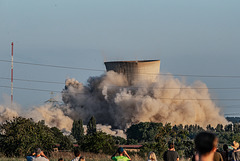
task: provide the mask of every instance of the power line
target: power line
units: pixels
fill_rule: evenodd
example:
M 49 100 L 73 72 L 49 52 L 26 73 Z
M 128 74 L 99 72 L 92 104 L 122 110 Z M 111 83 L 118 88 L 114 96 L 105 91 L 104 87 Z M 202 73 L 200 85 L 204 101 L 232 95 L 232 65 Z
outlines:
M 203 77 L 218 78 L 240 78 L 240 76 L 238 75 L 201 75 L 187 74 L 158 74 L 161 75 L 166 75 L 171 76 L 171 75 L 176 76 L 180 76 L 183 77 L 181 76 L 186 77 Z
M 14 78 L 13 80 L 21 81 L 30 82 L 46 83 L 59 84 L 64 84 L 66 83 L 60 82 L 50 81 L 38 80 L 34 80 L 24 79 Z M 0 77 L 0 79 L 11 80 L 11 78 L 5 77 Z
M 208 87 L 204 88 L 200 87 L 199 88 L 189 87 L 171 88 L 172 87 L 167 88 L 163 87 L 157 87 L 156 86 L 152 87 L 152 88 L 156 89 L 169 90 L 190 90 L 194 89 L 199 90 L 205 90 L 203 89 L 210 90 L 208 89 L 213 90 L 240 90 L 240 87 Z M 14 78 L 15 82 L 16 80 L 19 81 L 30 82 L 45 83 L 58 84 L 65 85 L 65 83 L 61 82 L 52 81 L 36 80 L 26 79 Z M 117 86 L 111 85 L 113 86 L 108 86 L 106 87 L 122 88 L 128 88 L 132 89 L 131 88 L 135 89 L 142 88 L 151 88 L 151 87 L 143 86 Z M 9 80 L 11 80 L 11 78 L 7 77 L 0 77 L 0 79 Z
M 193 101 L 240 101 L 240 98 L 235 98 L 219 99 L 207 99 L 209 98 L 205 99 L 204 98 L 198 99 L 189 99 L 185 98 L 187 99 L 183 98 L 173 98 L 161 97 L 157 99 L 161 99 L 165 100 L 163 99 L 169 100 L 184 101 L 184 100 L 188 101 L 186 100 Z M 63 91 L 58 91 L 52 90 L 42 89 L 28 88 L 18 87 L 14 87 L 15 89 L 26 90 L 38 91 L 45 92 L 53 92 L 60 93 Z M 88 94 L 86 93 L 78 92 L 74 92 L 72 93 L 79 94 Z M 9 86 L 0 86 L 2 88 L 12 88 Z M 129 97 L 127 96 L 119 96 L 122 97 Z
M 36 91 L 49 92 L 53 92 L 60 93 L 61 91 L 50 90 L 44 89 L 38 89 L 32 88 L 18 87 L 14 87 L 14 89 L 28 90 Z M 9 86 L 0 86 L 2 88 L 12 88 Z
M 228 105 L 221 107 L 224 108 L 240 108 L 240 104 L 237 104 L 233 105 Z
M 238 108 L 240 107 L 240 104 L 236 104 L 238 105 L 228 105 L 223 107 L 235 108 Z M 236 106 L 237 106 L 238 107 L 236 107 Z
M 56 65 L 42 64 L 35 63 L 23 62 L 16 61 L 13 61 L 14 63 L 19 64 L 30 65 L 39 66 L 48 67 L 61 68 L 70 69 L 81 70 L 96 71 L 104 71 L 106 70 L 94 69 L 89 68 L 75 67 L 64 66 Z M 0 60 L 0 62 L 10 62 L 12 61 L 6 60 Z
M 159 74 L 151 73 L 140 73 L 135 75 L 155 75 L 170 76 L 187 77 L 201 77 L 218 78 L 240 78 L 240 75 L 204 75 L 188 74 L 173 74 L 163 73 Z M 64 66 L 56 65 L 45 64 L 33 63 L 25 62 L 15 61 L 13 62 L 17 64 L 32 65 L 36 66 L 51 67 L 58 68 L 71 69 L 80 70 L 95 71 L 99 71 L 97 72 L 101 71 L 104 72 L 107 70 L 95 69 L 91 68 L 75 67 Z M 0 59 L 0 62 L 10 62 L 12 61 Z
M 155 86 L 153 87 L 152 88 L 154 88 L 154 89 L 171 90 L 190 90 L 194 89 L 199 90 L 205 90 L 203 89 L 210 90 L 208 89 L 213 90 L 240 90 L 240 87 L 204 87 L 206 88 L 202 87 L 187 87 L 173 88 L 169 87 L 169 88 Z M 14 78 L 15 81 L 33 82 L 40 83 L 45 83 L 56 84 L 60 84 L 64 85 L 66 84 L 62 82 L 52 81 L 36 80 L 26 79 Z M 152 87 L 143 86 L 119 86 L 111 85 L 113 86 L 108 86 L 106 87 L 123 88 L 131 88 L 129 89 L 134 88 L 132 89 L 139 88 L 148 88 Z M 11 78 L 7 77 L 0 77 L 0 79 L 9 80 L 11 80 Z
M 124 88 L 150 88 L 166 90 L 178 90 L 178 89 L 182 90 L 186 89 L 187 90 L 197 89 L 201 90 L 204 89 L 209 90 L 207 89 L 220 90 L 239 90 L 240 88 L 240 87 L 203 87 L 205 88 L 199 87 L 200 88 L 196 87 L 185 87 L 173 88 L 169 87 L 167 88 L 163 87 L 151 86 L 153 87 L 149 86 L 150 87 L 144 86 L 146 87 L 142 86 L 128 86 L 130 87 L 126 86 L 107 86 L 107 87 Z
M 163 97 L 159 98 L 159 99 L 174 100 L 184 101 L 184 100 L 188 101 L 186 100 L 199 101 L 240 101 L 240 98 L 236 98 L 235 100 L 235 98 L 221 99 L 203 99 L 205 98 L 201 99 L 196 99 L 198 98 L 194 99 L 186 99 L 182 98 L 184 99 L 180 98 L 179 99 L 177 98 L 161 98 Z

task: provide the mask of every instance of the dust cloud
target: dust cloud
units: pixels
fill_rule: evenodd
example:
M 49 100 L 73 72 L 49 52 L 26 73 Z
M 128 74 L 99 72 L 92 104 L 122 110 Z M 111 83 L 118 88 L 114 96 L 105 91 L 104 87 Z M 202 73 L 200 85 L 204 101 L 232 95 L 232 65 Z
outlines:
M 65 83 L 65 88 L 62 92 L 62 98 L 63 104 L 54 105 L 49 103 L 36 107 L 27 110 L 14 103 L 12 107 L 6 104 L 0 106 L 0 123 L 18 116 L 29 118 L 33 118 L 34 121 L 44 120 L 46 124 L 51 127 L 57 127 L 63 131 L 71 131 L 73 120 L 82 119 L 85 125 L 93 115 L 97 121 L 97 129 L 116 136 L 126 137 L 123 130 L 130 126 L 132 124 L 142 122 L 155 122 L 170 123 L 173 125 L 184 124 L 197 124 L 205 128 L 209 124 L 215 126 L 218 124 L 228 124 L 227 120 L 221 115 L 220 108 L 211 100 L 211 96 L 206 85 L 199 81 L 195 82 L 191 85 L 188 85 L 180 80 L 170 76 L 166 77 L 159 77 L 156 82 L 138 81 L 131 85 L 129 85 L 125 77 L 121 74 L 110 71 L 103 75 L 98 77 L 90 77 L 86 85 L 83 84 L 74 79 L 67 79 Z
M 215 126 L 220 123 L 223 124 L 227 124 L 226 119 L 220 113 L 220 108 L 211 100 L 211 96 L 206 85 L 199 81 L 195 82 L 191 85 L 187 85 L 179 80 L 170 76 L 163 78 L 159 77 L 156 82 L 139 81 L 134 83 L 133 85 L 129 85 L 125 77 L 121 74 L 116 73 L 111 70 L 104 75 L 97 77 L 90 77 L 86 86 L 74 79 L 67 79 L 66 82 L 65 88 L 62 92 L 62 99 L 65 104 L 65 113 L 71 118 L 76 119 L 80 118 L 84 120 L 85 124 L 89 120 L 91 116 L 95 117 L 98 123 L 105 125 L 110 125 L 114 128 L 123 129 L 134 123 L 145 122 L 154 122 L 171 123 L 172 125 L 179 124 L 197 124 L 205 128 L 209 124 Z

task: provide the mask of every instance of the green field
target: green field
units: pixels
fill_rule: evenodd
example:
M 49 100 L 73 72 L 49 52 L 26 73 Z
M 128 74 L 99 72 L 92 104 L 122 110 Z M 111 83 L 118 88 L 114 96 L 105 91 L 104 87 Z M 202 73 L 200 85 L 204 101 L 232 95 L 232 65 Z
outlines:
M 109 158 L 112 156 L 103 154 L 86 153 L 83 152 L 80 154 L 85 157 L 86 161 L 108 161 L 112 160 Z M 51 157 L 50 158 L 49 157 L 50 161 L 58 161 L 59 158 L 63 158 L 64 160 L 65 161 L 70 161 L 74 158 L 73 153 L 69 152 L 56 152 L 58 153 L 53 153 Z M 12 158 L 0 157 L 0 161 L 26 161 L 26 159 L 24 158 Z M 148 159 L 146 158 L 147 159 L 143 159 L 138 156 L 129 156 L 131 157 L 133 161 L 143 161 Z

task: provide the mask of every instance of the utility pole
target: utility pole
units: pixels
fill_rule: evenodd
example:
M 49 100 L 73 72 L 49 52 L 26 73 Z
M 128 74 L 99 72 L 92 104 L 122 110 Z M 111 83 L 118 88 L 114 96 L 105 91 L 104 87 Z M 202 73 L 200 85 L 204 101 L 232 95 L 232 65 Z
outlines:
M 13 103 L 13 45 L 14 45 L 12 41 L 12 43 L 11 44 L 12 48 L 11 52 L 12 50 L 11 55 L 11 107 Z

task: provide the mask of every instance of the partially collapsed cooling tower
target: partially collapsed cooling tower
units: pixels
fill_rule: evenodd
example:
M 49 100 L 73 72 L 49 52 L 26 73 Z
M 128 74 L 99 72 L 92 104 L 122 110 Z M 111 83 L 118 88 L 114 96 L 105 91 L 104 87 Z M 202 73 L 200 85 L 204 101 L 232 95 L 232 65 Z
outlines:
M 129 84 L 133 84 L 133 82 L 144 80 L 153 81 L 155 81 L 160 71 L 160 60 L 145 60 L 141 61 L 117 61 L 105 62 L 106 70 L 109 71 L 113 70 L 114 71 L 118 73 L 121 73 L 126 76 L 127 80 L 128 80 Z

